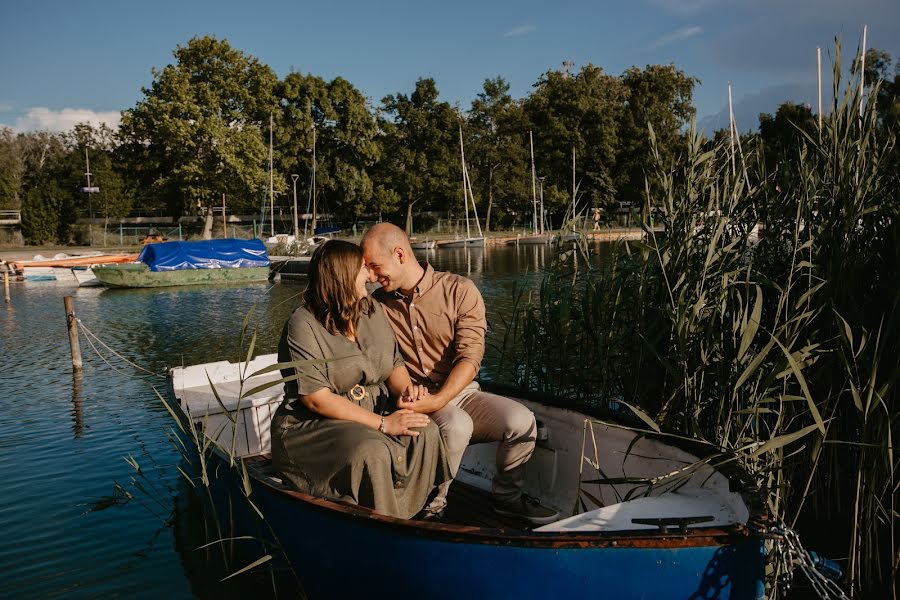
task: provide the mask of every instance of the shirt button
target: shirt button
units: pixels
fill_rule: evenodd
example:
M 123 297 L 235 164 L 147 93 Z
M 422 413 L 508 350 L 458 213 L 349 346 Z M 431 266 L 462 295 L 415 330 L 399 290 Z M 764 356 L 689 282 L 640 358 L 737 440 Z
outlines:
M 414 309 L 415 305 L 414 302 L 411 302 L 410 305 L 410 309 Z
M 414 325 L 413 328 L 413 330 L 416 330 L 417 332 L 418 328 L 418 327 Z
M 397 488 L 401 488 L 402 486 L 402 482 L 400 481 L 395 481 L 394 483 L 394 487 Z

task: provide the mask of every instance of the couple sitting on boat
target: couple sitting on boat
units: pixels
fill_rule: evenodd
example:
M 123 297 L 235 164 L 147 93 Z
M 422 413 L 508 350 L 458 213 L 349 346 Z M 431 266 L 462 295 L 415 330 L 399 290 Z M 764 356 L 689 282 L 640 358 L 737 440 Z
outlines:
M 298 361 L 296 368 L 285 370 L 285 399 L 272 421 L 272 461 L 277 470 L 300 491 L 373 508 L 377 513 L 404 518 L 440 519 L 447 502 L 447 492 L 468 444 L 498 441 L 497 474 L 493 482 L 494 511 L 540 524 L 555 521 L 557 512 L 522 494 L 524 468 L 535 447 L 536 427 L 534 413 L 514 400 L 481 391 L 475 379 L 484 353 L 486 325 L 484 300 L 473 282 L 462 276 L 434 271 L 431 265 L 416 261 L 406 234 L 396 226 L 379 223 L 365 234 L 361 247 L 345 241 L 329 241 L 314 251 L 303 305 L 294 312 L 285 327 L 279 346 L 279 362 Z M 366 290 L 366 280 L 382 284 L 370 297 Z

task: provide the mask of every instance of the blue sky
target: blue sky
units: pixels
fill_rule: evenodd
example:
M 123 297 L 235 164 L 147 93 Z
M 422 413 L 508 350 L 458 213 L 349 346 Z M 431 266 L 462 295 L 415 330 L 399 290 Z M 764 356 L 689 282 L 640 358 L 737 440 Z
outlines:
M 342 75 L 376 103 L 386 94 L 411 91 L 417 77 L 433 76 L 443 99 L 467 108 L 486 78 L 502 75 L 510 82 L 513 96 L 524 97 L 541 74 L 570 59 L 577 69 L 590 62 L 616 75 L 631 66 L 669 62 L 702 81 L 693 94 L 701 124 L 709 130 L 727 125 L 727 81 L 732 81 L 737 123 L 742 131 L 755 127 L 758 112 L 773 112 L 783 100 L 815 103 L 816 47 L 821 45 L 826 76 L 836 36 L 841 37 L 848 56 L 860 46 L 863 24 L 869 24 L 868 43 L 900 58 L 900 0 L 738 0 L 522 1 L 458 0 L 451 2 L 409 1 L 281 2 L 84 0 L 80 1 L 0 0 L 0 123 L 19 131 L 42 128 L 61 130 L 85 120 L 116 123 L 119 111 L 134 106 L 151 80 L 151 69 L 172 63 L 172 49 L 197 35 L 212 34 L 257 57 L 282 77 L 292 69 L 329 78 Z

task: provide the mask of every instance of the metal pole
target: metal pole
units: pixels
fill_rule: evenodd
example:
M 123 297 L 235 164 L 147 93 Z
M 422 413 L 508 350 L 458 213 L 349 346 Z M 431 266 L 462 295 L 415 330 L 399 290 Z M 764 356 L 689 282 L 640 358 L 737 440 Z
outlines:
M 6 305 L 10 303 L 10 299 L 9 276 L 9 271 L 4 271 L 4 283 L 5 301 Z
M 68 334 L 72 359 L 72 363 L 73 371 L 78 372 L 82 371 L 82 361 L 78 336 L 76 318 L 74 312 L 74 306 L 72 296 L 64 296 L 64 305 L 66 314 Z
M 311 228 L 312 230 L 311 235 L 315 237 L 315 232 L 317 221 L 317 206 L 316 183 L 316 131 L 315 124 L 313 124 L 313 158 L 312 181 L 312 192 L 313 208 Z
M 223 227 L 223 238 L 227 238 L 227 231 L 226 208 L 226 196 L 224 192 L 222 195 L 222 205 Z
M 123 236 L 123 224 L 124 223 L 120 222 L 120 246 L 123 245 L 124 245 Z
M 91 180 L 90 180 L 92 173 L 90 172 L 89 163 L 88 148 L 85 146 L 86 170 L 85 174 L 87 179 L 87 183 L 89 204 L 89 242 L 92 247 L 93 243 L 93 234 L 92 227 L 93 223 L 92 200 L 90 189 L 91 187 Z
M 297 194 L 297 181 L 300 175 L 296 174 L 292 174 L 291 176 L 293 183 L 293 230 L 295 241 L 299 240 L 299 224 L 298 217 Z
M 269 158 L 270 180 L 270 232 L 272 237 L 275 237 L 274 224 L 274 190 L 273 167 L 273 117 L 271 112 L 270 114 L 270 139 Z

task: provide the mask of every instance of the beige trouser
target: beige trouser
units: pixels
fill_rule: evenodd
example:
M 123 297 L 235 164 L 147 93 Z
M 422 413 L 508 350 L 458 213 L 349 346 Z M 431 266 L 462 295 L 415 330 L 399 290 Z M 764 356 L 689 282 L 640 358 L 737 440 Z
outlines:
M 456 475 L 465 449 L 471 443 L 499 442 L 496 457 L 496 474 L 491 486 L 495 499 L 502 502 L 514 501 L 521 497 L 525 465 L 531 456 L 535 447 L 536 427 L 534 414 L 525 406 L 509 398 L 481 391 L 477 382 L 471 382 L 443 408 L 429 415 L 437 424 L 447 447 L 449 462 L 452 474 Z M 441 484 L 435 497 L 425 510 L 435 512 L 444 508 L 451 480 Z

